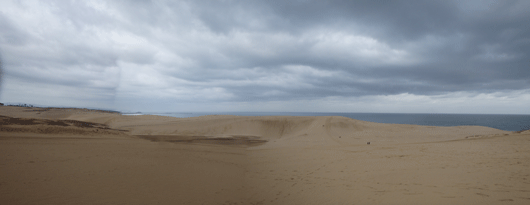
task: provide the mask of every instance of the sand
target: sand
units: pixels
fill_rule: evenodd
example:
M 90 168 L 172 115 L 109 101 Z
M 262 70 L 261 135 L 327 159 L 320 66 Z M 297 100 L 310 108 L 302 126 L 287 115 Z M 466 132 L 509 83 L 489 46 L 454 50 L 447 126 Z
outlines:
M 1 106 L 0 114 L 0 204 L 7 204 L 530 204 L 530 131 L 512 132 L 477 126 L 440 127 L 374 123 L 333 116 L 323 117 L 303 117 L 269 116 L 264 117 L 208 116 L 189 118 L 177 118 L 157 116 L 124 116 L 119 114 L 85 109 L 28 108 Z

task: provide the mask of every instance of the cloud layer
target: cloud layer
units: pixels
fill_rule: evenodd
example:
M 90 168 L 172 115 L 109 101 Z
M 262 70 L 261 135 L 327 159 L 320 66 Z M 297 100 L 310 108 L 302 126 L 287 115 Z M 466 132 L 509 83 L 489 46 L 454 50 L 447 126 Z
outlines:
M 403 112 L 404 107 L 417 105 L 417 110 L 407 108 L 405 112 L 466 112 L 452 104 L 477 103 L 481 97 L 490 96 L 482 109 L 473 109 L 478 113 L 530 113 L 530 109 L 523 105 L 516 111 L 500 102 L 527 102 L 530 94 L 530 26 L 530 1 L 430 1 L 426 2 L 396 1 L 160 1 L 91 1 L 75 2 L 53 1 L 3 1 L 0 10 L 0 51 L 3 58 L 4 72 L 1 101 L 22 102 L 59 106 L 83 106 L 152 111 L 158 110 L 175 111 L 298 111 Z

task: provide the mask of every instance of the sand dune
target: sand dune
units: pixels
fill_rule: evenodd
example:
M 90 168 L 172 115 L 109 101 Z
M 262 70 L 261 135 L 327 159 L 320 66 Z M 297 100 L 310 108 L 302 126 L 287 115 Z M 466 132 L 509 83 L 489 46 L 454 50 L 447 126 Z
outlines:
M 141 116 L 124 116 L 119 114 L 85 109 L 25 108 L 2 106 L 0 112 L 0 201 L 10 204 L 270 204 L 524 204 L 530 203 L 530 132 L 509 132 L 480 126 L 440 127 L 373 123 L 335 116 L 315 117 L 277 117 L 206 116 L 190 118 L 177 118 L 145 115 Z

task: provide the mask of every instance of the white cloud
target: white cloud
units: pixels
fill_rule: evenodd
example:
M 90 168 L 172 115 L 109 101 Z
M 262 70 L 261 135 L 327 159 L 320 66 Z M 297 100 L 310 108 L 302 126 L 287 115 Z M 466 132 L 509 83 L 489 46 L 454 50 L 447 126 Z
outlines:
M 409 64 L 413 62 L 412 56 L 405 50 L 393 48 L 386 44 L 381 42 L 374 38 L 367 36 L 357 35 L 349 33 L 329 31 L 327 32 L 318 32 L 308 35 L 315 43 L 311 51 L 317 55 L 323 55 L 330 56 L 333 58 L 344 60 L 354 63 L 366 64 L 368 66 L 375 66 L 384 64 L 401 65 Z

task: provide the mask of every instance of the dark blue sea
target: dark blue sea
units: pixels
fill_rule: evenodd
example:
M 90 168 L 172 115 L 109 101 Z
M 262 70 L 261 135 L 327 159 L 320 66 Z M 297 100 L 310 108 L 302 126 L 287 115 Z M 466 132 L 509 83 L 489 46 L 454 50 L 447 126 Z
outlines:
M 226 115 L 249 116 L 342 116 L 354 119 L 380 123 L 405 124 L 437 126 L 458 126 L 469 125 L 484 126 L 509 131 L 518 131 L 530 129 L 530 115 L 514 115 L 492 114 L 408 114 L 386 113 L 318 113 L 296 112 L 228 112 L 206 113 L 195 112 L 191 113 L 170 113 L 143 113 L 146 114 L 150 114 L 183 118 L 210 115 Z

